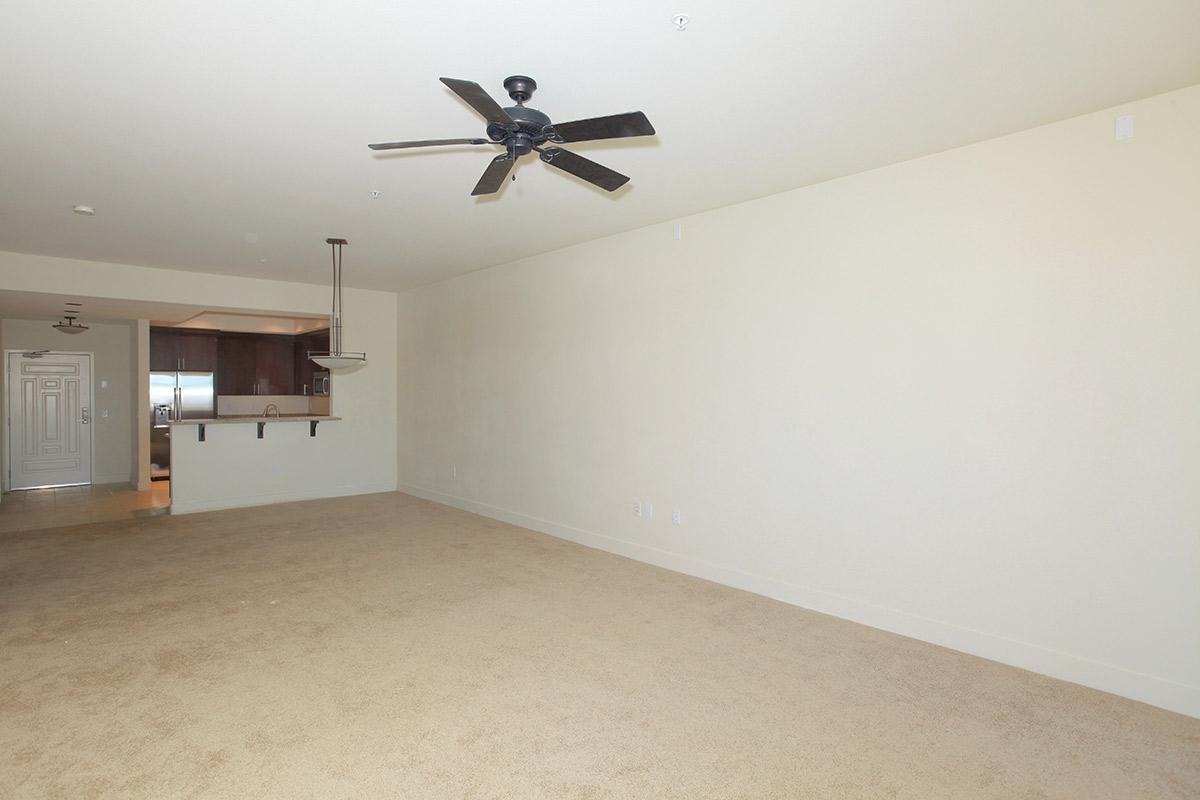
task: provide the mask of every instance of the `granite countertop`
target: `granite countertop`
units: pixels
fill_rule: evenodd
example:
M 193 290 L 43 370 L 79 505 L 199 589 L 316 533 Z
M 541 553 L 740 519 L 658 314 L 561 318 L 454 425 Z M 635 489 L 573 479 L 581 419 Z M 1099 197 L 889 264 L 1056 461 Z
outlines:
M 343 419 L 337 416 L 300 414 L 286 414 L 278 416 L 266 416 L 256 414 L 252 415 L 230 415 L 212 418 L 189 419 L 174 421 L 170 425 L 226 424 L 264 422 L 268 423 L 318 421 L 335 421 Z

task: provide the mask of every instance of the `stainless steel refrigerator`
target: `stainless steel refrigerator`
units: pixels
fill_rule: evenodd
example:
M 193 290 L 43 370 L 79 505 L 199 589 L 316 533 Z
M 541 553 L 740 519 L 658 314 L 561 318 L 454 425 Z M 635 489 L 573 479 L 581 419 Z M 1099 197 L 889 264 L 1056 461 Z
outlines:
M 215 417 L 215 399 L 213 372 L 180 371 L 176 372 L 150 372 L 151 435 L 150 440 L 152 479 L 170 477 L 170 422 L 179 420 L 211 418 Z

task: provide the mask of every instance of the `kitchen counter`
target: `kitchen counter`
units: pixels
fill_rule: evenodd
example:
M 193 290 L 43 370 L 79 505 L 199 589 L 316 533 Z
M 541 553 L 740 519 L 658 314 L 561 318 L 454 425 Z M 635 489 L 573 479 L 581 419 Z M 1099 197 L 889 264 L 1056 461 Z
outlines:
M 333 421 L 341 420 L 341 417 L 325 415 L 288 414 L 277 416 L 249 415 L 231 415 L 212 418 L 188 419 L 173 421 L 170 425 L 203 425 L 249 423 L 308 422 Z

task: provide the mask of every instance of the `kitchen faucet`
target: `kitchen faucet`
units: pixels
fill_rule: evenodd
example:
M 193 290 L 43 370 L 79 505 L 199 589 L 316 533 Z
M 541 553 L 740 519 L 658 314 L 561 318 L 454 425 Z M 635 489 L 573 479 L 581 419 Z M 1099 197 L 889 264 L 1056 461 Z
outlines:
M 269 403 L 265 408 L 262 416 L 267 417 L 272 416 L 271 412 L 273 409 L 275 417 L 279 417 L 280 413 L 279 409 L 277 405 L 273 403 Z

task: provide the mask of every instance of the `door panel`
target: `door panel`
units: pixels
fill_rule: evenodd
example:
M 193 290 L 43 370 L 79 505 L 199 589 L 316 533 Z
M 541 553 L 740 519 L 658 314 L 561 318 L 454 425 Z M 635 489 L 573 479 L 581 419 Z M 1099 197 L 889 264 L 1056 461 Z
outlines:
M 179 372 L 177 377 L 179 393 L 181 419 L 207 419 L 215 416 L 215 399 L 212 373 L 206 372 Z
M 255 340 L 249 336 L 237 334 L 222 334 L 218 340 L 217 391 L 218 395 L 249 395 L 254 393 L 255 369 Z
M 180 336 L 172 330 L 160 328 L 151 328 L 149 338 L 149 368 L 153 371 L 175 371 L 181 369 Z
M 297 337 L 295 347 L 296 374 L 294 378 L 294 394 L 314 394 L 313 373 L 317 367 L 308 356 L 308 352 L 329 352 L 329 330 L 322 330 Z
M 185 333 L 178 336 L 181 362 L 180 369 L 188 371 L 215 371 L 217 364 L 217 338 L 216 334 L 190 333 Z
M 262 335 L 256 339 L 256 380 L 258 387 L 257 394 L 291 394 L 293 390 L 294 366 L 294 351 L 292 337 L 273 335 Z
M 17 489 L 91 482 L 91 433 L 90 429 L 91 357 L 86 355 L 47 354 L 40 358 L 28 358 L 20 353 L 10 353 L 8 361 L 9 410 L 12 439 L 9 444 L 11 488 Z

